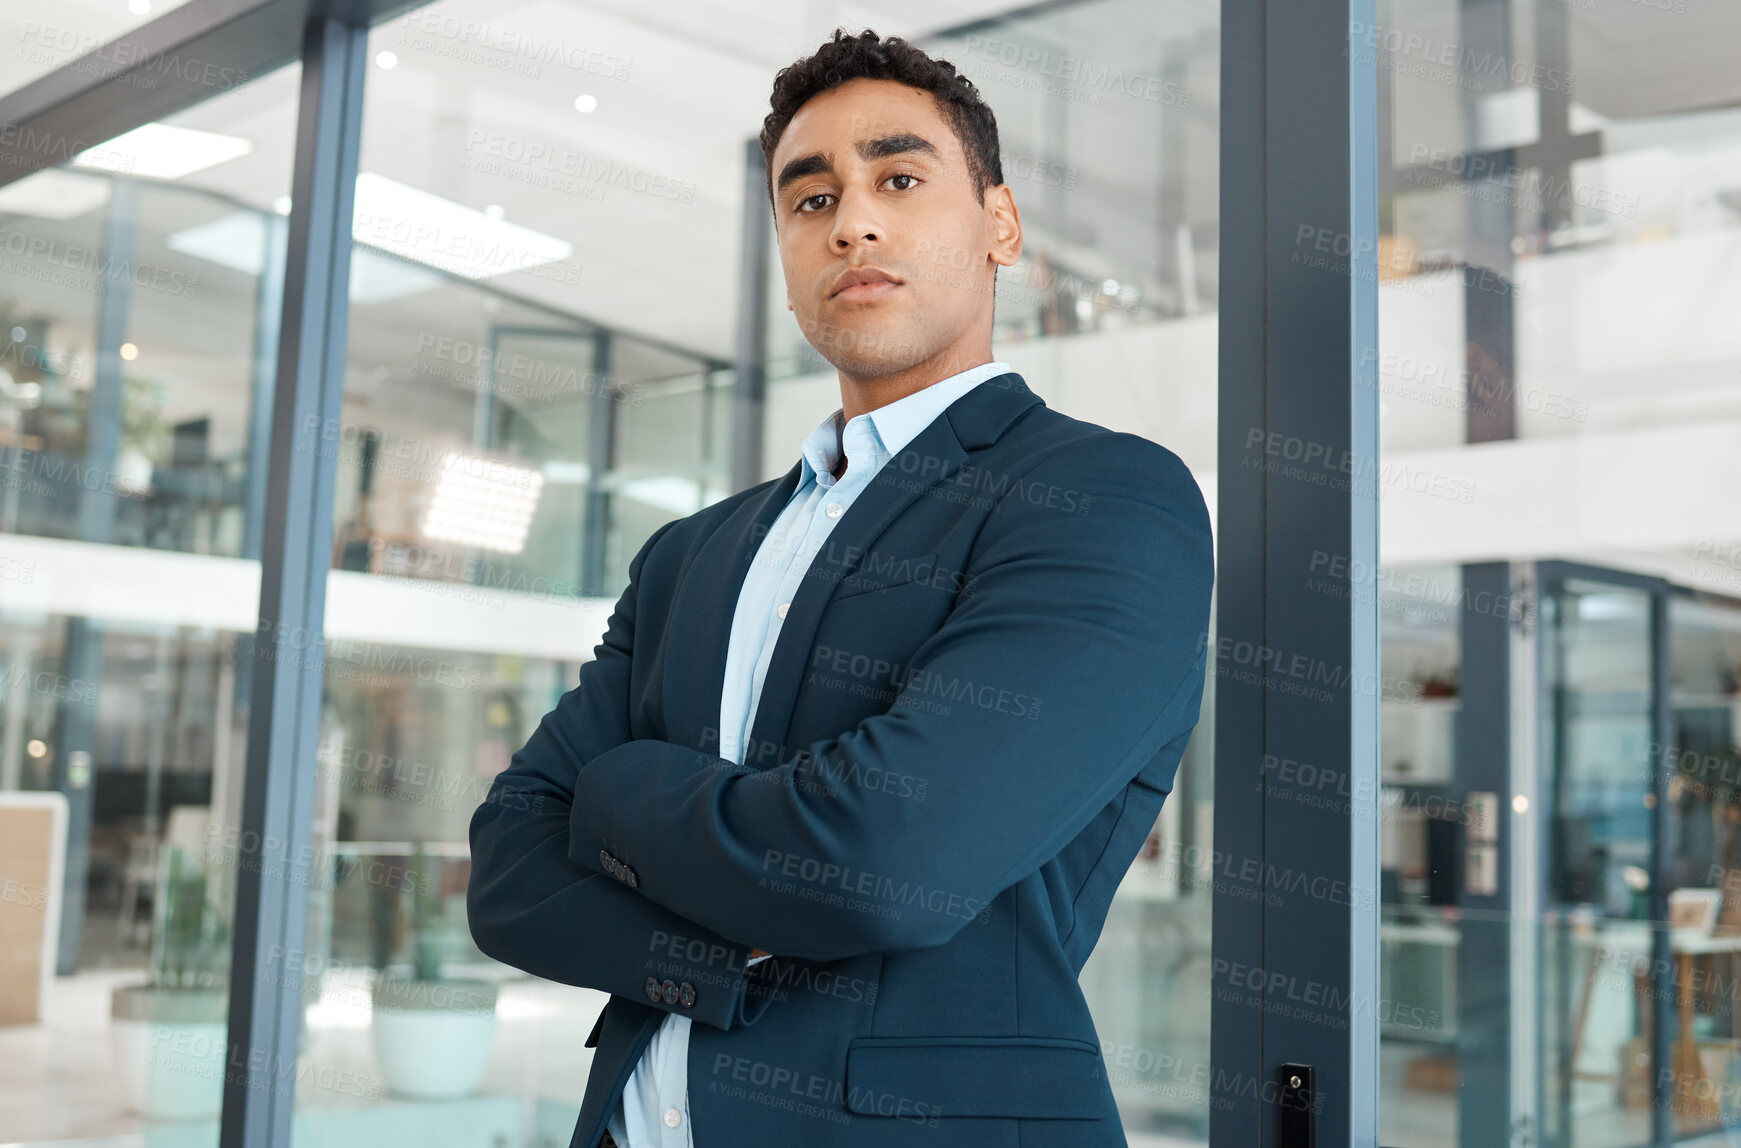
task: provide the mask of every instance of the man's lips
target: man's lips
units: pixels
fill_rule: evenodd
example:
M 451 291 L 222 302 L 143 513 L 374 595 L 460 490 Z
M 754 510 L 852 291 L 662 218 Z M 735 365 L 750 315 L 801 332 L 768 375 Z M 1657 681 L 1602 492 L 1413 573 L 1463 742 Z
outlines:
M 873 280 L 852 285 L 836 293 L 833 298 L 839 300 L 855 301 L 879 297 L 899 287 L 899 284 L 885 280 Z

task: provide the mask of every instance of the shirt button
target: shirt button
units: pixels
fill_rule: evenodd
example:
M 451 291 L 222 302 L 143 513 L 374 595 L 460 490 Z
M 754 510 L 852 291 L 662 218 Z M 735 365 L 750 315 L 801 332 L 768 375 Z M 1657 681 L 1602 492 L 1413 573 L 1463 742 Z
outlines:
M 782 619 L 786 618 L 791 603 L 781 603 L 777 608 L 777 614 Z
M 675 1128 L 681 1124 L 682 1119 L 681 1113 L 675 1108 L 671 1108 L 666 1110 L 663 1118 L 665 1123 L 668 1127 Z
M 826 506 L 825 512 L 828 518 L 833 519 L 837 519 L 844 513 L 844 509 L 839 503 L 831 503 Z

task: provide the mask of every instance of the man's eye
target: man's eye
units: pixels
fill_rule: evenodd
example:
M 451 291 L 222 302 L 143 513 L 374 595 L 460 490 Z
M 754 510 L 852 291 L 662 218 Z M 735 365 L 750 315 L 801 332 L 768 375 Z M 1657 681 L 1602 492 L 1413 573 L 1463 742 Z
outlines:
M 819 199 L 825 199 L 829 197 L 826 193 L 820 193 L 813 196 L 807 197 L 798 203 L 797 210 L 801 212 L 806 210 L 805 205 L 812 203 Z
M 898 173 L 888 178 L 892 180 L 898 179 L 915 180 L 917 177 L 909 173 Z M 903 187 L 897 190 L 907 190 L 908 188 Z

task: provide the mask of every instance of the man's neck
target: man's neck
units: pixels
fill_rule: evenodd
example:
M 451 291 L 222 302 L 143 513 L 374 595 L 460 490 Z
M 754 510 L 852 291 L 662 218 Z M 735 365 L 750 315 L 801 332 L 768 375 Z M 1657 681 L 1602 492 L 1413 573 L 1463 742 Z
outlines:
M 839 371 L 843 423 L 857 416 L 880 408 L 968 370 L 994 361 L 988 345 L 981 353 L 928 360 L 901 371 L 882 376 L 855 378 Z

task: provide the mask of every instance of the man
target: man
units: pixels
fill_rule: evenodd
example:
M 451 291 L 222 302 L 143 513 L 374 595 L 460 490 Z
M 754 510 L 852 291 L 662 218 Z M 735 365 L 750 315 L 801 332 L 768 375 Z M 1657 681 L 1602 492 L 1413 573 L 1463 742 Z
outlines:
M 777 1148 L 930 1144 L 952 1148 L 1110 1148 L 1126 1143 L 1078 978 L 1120 879 L 1153 826 L 1200 708 L 1213 565 L 1208 513 L 1187 468 L 1163 447 L 1053 412 L 990 350 L 995 272 L 1021 255 L 1020 216 L 1000 168 L 995 120 L 968 80 L 899 39 L 837 32 L 817 53 L 778 73 L 762 140 L 790 309 L 839 374 L 842 406 L 806 440 L 791 471 L 659 529 L 640 549 L 596 655 L 498 779 L 472 821 L 471 929 L 482 951 L 533 974 L 613 994 L 588 1043 L 597 1045 L 574 1148 Z

